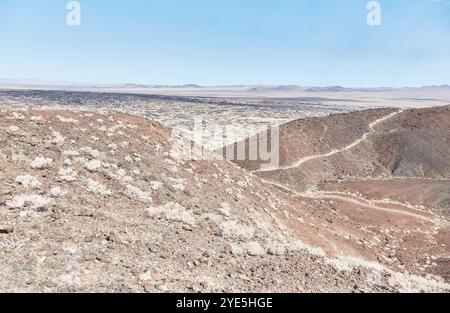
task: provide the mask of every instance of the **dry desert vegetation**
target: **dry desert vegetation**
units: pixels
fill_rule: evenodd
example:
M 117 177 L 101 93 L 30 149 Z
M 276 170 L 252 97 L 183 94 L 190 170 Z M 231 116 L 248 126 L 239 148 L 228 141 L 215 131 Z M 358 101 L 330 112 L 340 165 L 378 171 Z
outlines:
M 304 105 L 292 99 L 289 106 L 270 105 L 267 99 L 256 104 L 254 99 L 222 104 L 220 100 L 56 91 L 8 91 L 0 93 L 0 292 L 409 292 L 450 292 L 450 106 L 417 109 L 403 108 L 372 108 L 344 106 Z M 248 159 L 232 162 L 225 160 L 181 160 L 171 153 L 173 142 L 170 128 L 185 124 L 200 111 L 207 116 L 209 107 L 213 113 L 209 118 L 238 124 L 267 121 L 280 126 L 280 166 L 260 171 L 261 161 Z M 237 135 L 234 141 L 246 140 Z

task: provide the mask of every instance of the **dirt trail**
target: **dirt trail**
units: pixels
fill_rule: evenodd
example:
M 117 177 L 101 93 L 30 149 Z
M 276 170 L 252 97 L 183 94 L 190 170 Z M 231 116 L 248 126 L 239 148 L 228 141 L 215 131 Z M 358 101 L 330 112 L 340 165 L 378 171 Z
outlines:
M 329 157 L 343 152 L 351 149 L 355 147 L 368 138 L 371 134 L 375 133 L 374 127 L 386 121 L 403 112 L 403 109 L 398 111 L 390 114 L 382 118 L 376 120 L 369 125 L 369 132 L 365 133 L 362 137 L 350 144 L 340 149 L 335 149 L 325 154 L 320 154 L 308 156 L 301 159 L 292 165 L 288 166 L 269 169 L 258 170 L 253 173 L 264 172 L 270 172 L 280 170 L 287 170 L 297 168 L 303 164 L 309 161 L 321 158 Z
M 286 191 L 296 196 L 305 198 L 323 200 L 335 200 L 348 202 L 353 204 L 374 210 L 387 212 L 395 214 L 404 215 L 436 224 L 437 222 L 435 219 L 429 218 L 420 214 L 410 212 L 403 210 L 391 209 L 374 205 L 367 201 L 355 199 L 355 198 L 338 195 L 320 192 L 311 192 L 301 193 L 280 184 L 263 179 L 261 180 L 265 183 L 270 184 Z M 409 209 L 408 205 L 403 207 Z
M 359 200 L 354 198 L 336 195 L 328 194 L 318 194 L 316 195 L 311 195 L 312 198 L 322 199 L 326 199 L 342 201 L 348 202 L 357 205 L 369 208 L 374 210 L 387 212 L 397 214 L 409 216 L 414 218 L 423 220 L 428 222 L 435 223 L 434 219 L 429 218 L 422 215 L 400 210 L 376 206 L 365 201 Z

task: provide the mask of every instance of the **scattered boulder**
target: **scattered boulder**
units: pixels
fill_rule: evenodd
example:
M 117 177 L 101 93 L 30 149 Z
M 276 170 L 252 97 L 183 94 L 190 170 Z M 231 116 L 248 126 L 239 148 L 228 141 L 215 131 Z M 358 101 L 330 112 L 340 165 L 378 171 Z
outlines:
M 7 225 L 0 225 L 0 234 L 10 234 L 14 232 L 14 227 Z

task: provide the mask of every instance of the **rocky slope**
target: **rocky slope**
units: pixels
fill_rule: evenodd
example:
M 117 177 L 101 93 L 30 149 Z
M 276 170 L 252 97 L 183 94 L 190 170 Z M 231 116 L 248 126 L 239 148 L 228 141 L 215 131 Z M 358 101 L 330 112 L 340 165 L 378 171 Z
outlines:
M 335 115 L 323 118 L 313 118 L 295 121 L 281 126 L 280 131 L 281 166 L 264 170 L 258 170 L 263 162 L 246 160 L 235 163 L 249 170 L 274 186 L 308 202 L 318 200 L 324 208 L 321 217 L 331 225 L 319 233 L 326 238 L 324 245 L 330 253 L 342 254 L 349 251 L 397 268 L 407 268 L 411 271 L 438 274 L 449 280 L 450 240 L 449 222 L 450 184 L 450 106 L 424 109 L 404 110 L 383 109 Z M 300 234 L 304 227 L 296 223 L 290 229 L 297 229 Z
M 424 274 L 446 275 L 432 270 L 423 272 L 412 266 L 399 267 L 384 260 L 381 244 L 376 245 L 374 230 L 358 230 L 374 236 L 368 239 L 354 230 L 363 222 L 342 217 L 328 200 L 302 197 L 272 184 L 229 161 L 182 161 L 171 153 L 171 131 L 162 125 L 143 118 L 110 111 L 56 110 L 42 109 L 13 110 L 2 108 L 0 112 L 0 292 L 95 292 L 168 292 L 245 291 L 294 292 L 341 292 L 450 291 L 450 286 L 441 278 Z M 419 211 L 425 219 L 419 221 L 406 219 L 389 223 L 402 223 L 415 236 L 413 229 L 429 230 L 445 220 Z M 440 262 L 436 253 L 448 253 L 448 246 L 438 247 L 430 263 Z M 434 231 L 446 241 L 450 237 L 438 227 Z M 354 247 L 368 245 L 367 251 Z M 396 234 L 386 233 L 387 239 Z

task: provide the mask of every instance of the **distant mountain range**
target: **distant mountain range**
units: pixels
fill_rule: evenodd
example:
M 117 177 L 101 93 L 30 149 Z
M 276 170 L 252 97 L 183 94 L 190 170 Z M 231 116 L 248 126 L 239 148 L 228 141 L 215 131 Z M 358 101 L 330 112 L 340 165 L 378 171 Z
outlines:
M 450 85 L 446 84 L 442 85 L 432 85 L 420 87 L 411 87 L 395 88 L 385 87 L 363 88 L 349 88 L 341 86 L 324 86 L 320 87 L 314 86 L 282 85 L 233 85 L 211 86 L 203 86 L 195 84 L 173 85 L 163 85 L 141 84 L 132 83 L 120 84 L 105 84 L 83 83 L 54 80 L 26 79 L 16 79 L 0 78 L 0 87 L 51 87 L 86 88 L 103 88 L 134 89 L 223 89 L 241 91 L 256 93 L 298 91 L 315 93 L 316 92 L 371 92 L 397 90 L 432 89 L 450 89 Z

